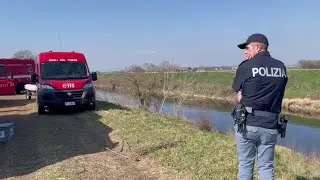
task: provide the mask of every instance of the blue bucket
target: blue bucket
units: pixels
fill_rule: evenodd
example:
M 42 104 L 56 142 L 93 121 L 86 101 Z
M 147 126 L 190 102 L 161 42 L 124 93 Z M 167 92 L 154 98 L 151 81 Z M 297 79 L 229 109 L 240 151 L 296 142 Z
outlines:
M 11 140 L 12 136 L 13 137 L 15 133 L 15 128 L 14 123 L 1 123 L 0 126 L 0 142 L 5 143 Z

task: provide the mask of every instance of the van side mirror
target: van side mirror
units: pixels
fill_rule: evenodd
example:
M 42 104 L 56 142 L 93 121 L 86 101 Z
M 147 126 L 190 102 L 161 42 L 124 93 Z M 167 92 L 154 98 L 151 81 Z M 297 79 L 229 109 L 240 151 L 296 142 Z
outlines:
M 38 75 L 36 73 L 32 73 L 31 76 L 31 81 L 34 83 L 38 82 Z
M 92 81 L 96 81 L 97 79 L 97 73 L 96 72 L 92 72 L 91 75 Z

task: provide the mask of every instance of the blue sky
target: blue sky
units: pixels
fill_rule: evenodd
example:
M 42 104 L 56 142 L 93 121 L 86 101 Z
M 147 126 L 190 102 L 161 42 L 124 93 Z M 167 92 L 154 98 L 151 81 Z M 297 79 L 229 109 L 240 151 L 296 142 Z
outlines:
M 236 45 L 242 42 L 252 33 L 263 33 L 270 39 L 270 54 L 288 64 L 294 64 L 300 59 L 320 59 L 320 25 L 318 9 L 320 5 L 320 1 L 312 0 L 295 2 L 286 0 L 278 1 L 272 0 L 266 1 L 246 0 L 248 1 L 230 0 L 223 1 L 157 0 L 150 1 L 144 0 L 120 1 L 86 0 L 57 0 L 53 1 L 35 0 L 28 1 L 18 0 L 0 1 L 0 25 L 1 29 L 0 38 L 0 57 L 7 57 L 20 49 L 27 49 L 37 52 L 53 50 L 76 51 L 83 52 L 86 56 L 91 69 L 102 71 L 117 70 L 133 64 L 142 64 L 146 62 L 157 64 L 165 60 L 171 61 L 182 66 L 189 66 L 238 65 L 244 58 L 243 53 Z M 62 43 L 62 49 L 59 42 L 59 33 Z

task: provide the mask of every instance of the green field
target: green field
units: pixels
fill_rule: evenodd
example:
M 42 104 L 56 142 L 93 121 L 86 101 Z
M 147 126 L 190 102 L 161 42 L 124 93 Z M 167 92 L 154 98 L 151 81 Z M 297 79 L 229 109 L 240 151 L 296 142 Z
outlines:
M 184 80 L 188 80 L 185 82 L 191 82 L 192 79 L 195 79 L 195 83 L 186 88 L 196 94 L 211 95 L 209 96 L 217 95 L 223 96 L 232 93 L 232 89 L 231 89 L 233 78 L 235 74 L 235 71 L 224 71 L 220 72 L 218 71 L 216 72 L 196 72 L 178 73 L 174 73 L 170 74 L 170 81 L 175 84 L 181 84 Z M 288 75 L 289 79 L 287 87 L 285 94 L 285 98 L 307 98 L 318 99 L 320 91 L 320 70 L 288 70 Z M 126 87 L 128 83 L 121 74 L 101 74 L 100 72 L 98 84 L 103 85 L 111 86 L 110 82 L 117 83 L 119 87 Z M 147 80 L 151 80 L 157 76 L 156 78 L 161 78 L 163 74 L 142 73 L 140 76 L 141 79 Z M 221 89 L 223 90 L 221 93 Z
M 106 111 L 97 112 L 103 117 L 100 121 L 113 129 L 116 129 L 117 133 L 127 142 L 131 149 L 139 158 L 144 157 L 151 157 L 160 162 L 162 166 L 175 171 L 183 176 L 188 176 L 188 179 L 236 179 L 238 162 L 237 158 L 235 137 L 231 135 L 226 135 L 216 132 L 201 131 L 197 126 L 191 124 L 187 121 L 172 117 L 153 114 L 143 111 L 138 110 L 110 109 Z M 276 179 L 315 179 L 320 177 L 320 164 L 319 159 L 314 157 L 309 158 L 285 148 L 276 146 L 276 156 L 275 167 Z M 98 107 L 102 107 L 107 103 L 101 103 Z M 256 176 L 258 171 L 255 171 Z

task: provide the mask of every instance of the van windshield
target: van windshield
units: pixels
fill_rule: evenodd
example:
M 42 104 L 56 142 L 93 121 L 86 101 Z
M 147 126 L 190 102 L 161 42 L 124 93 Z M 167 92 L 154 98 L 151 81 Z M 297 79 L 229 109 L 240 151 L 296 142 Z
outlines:
M 89 74 L 87 67 L 85 63 L 75 62 L 47 62 L 41 64 L 41 73 L 42 79 L 81 79 L 88 78 Z

